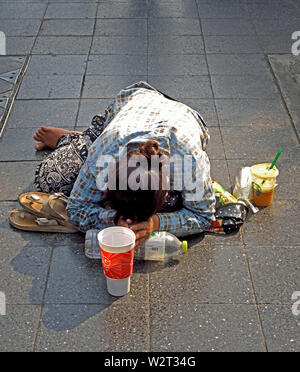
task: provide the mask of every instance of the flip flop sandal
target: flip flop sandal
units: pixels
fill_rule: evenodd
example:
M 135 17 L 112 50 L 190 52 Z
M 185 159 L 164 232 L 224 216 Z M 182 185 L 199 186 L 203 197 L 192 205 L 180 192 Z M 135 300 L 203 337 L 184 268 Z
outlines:
M 79 231 L 74 227 L 69 227 L 62 225 L 60 225 L 58 221 L 54 219 L 48 219 L 44 217 L 38 217 L 26 211 L 20 210 L 15 209 L 10 212 L 9 220 L 11 225 L 18 229 L 29 231 L 44 232 L 67 233 L 74 233 Z
M 39 192 L 30 192 L 19 195 L 19 203 L 22 207 L 26 211 L 39 217 L 44 217 L 48 219 L 56 219 L 60 225 L 64 225 L 68 227 L 74 228 L 74 225 L 70 222 L 66 212 L 66 207 L 68 199 L 63 193 L 58 193 L 50 194 Z

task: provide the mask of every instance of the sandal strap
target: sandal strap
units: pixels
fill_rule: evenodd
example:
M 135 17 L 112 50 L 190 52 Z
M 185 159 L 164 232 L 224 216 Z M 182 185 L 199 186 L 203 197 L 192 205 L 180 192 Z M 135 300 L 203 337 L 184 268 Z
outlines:
M 38 225 L 45 226 L 45 225 L 50 226 L 58 226 L 59 224 L 57 220 L 51 220 L 43 217 L 41 218 L 36 218 L 35 220 Z
M 62 222 L 62 221 L 67 222 L 64 216 L 61 215 L 52 208 L 51 207 L 50 203 L 54 200 L 61 200 L 65 203 L 67 204 L 68 198 L 62 193 L 55 193 L 50 195 L 46 203 L 43 204 L 42 211 L 46 213 L 52 217 Z

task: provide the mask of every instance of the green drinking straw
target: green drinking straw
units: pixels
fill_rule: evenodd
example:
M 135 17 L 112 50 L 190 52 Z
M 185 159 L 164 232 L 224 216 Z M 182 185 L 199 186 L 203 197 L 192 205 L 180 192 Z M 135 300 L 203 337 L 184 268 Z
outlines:
M 274 160 L 269 168 L 271 170 L 274 166 L 278 159 L 280 155 L 283 150 L 284 149 L 279 149 L 279 150 Z M 262 185 L 265 181 L 264 179 L 262 182 Z

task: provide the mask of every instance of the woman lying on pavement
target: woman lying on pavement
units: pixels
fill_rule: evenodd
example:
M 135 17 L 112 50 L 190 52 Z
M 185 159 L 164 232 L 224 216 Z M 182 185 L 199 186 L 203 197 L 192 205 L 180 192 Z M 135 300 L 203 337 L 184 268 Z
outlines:
M 109 226 L 118 225 L 131 228 L 136 233 L 136 247 L 148 238 L 153 231 L 167 231 L 177 236 L 185 236 L 205 231 L 214 220 L 215 200 L 210 173 L 210 163 L 205 150 L 209 139 L 208 131 L 201 117 L 196 111 L 158 91 L 145 82 L 139 82 L 120 91 L 115 100 L 106 110 L 104 115 L 97 115 L 93 118 L 91 127 L 83 132 L 68 131 L 60 128 L 48 127 L 40 127 L 34 137 L 38 142 L 35 148 L 39 150 L 48 147 L 55 149 L 39 166 L 36 172 L 35 184 L 38 190 L 46 193 L 61 192 L 69 196 L 67 210 L 71 221 L 80 231 L 85 232 L 90 229 L 102 229 Z

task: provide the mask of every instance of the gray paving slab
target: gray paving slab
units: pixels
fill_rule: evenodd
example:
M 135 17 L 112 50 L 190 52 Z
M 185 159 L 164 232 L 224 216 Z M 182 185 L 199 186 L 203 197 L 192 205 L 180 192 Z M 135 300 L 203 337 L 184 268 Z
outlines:
M 130 1 L 124 1 L 120 2 L 104 2 L 100 3 L 98 9 L 97 14 L 97 18 L 135 18 L 147 18 L 147 3 L 143 1 L 133 3 Z
M 83 76 L 86 66 L 87 56 L 85 55 L 33 55 L 30 59 L 26 73 L 26 76 L 32 75 L 36 76 L 47 75 L 78 75 Z
M 38 33 L 42 20 L 40 19 L 23 19 L 20 23 L 20 20 L 5 19 L 1 19 L 1 31 L 3 31 L 4 32 L 6 36 L 36 36 Z
M 4 3 L 0 3 L 0 19 L 42 19 L 47 8 L 47 4 L 32 3 L 14 2 Z
M 294 304 L 291 298 L 294 291 L 296 291 L 300 278 L 300 246 L 295 247 L 291 246 L 287 247 L 263 247 L 255 245 L 247 247 L 251 272 L 258 303 L 289 304 Z
M 35 134 L 35 129 L 19 129 L 7 129 L 0 140 L 0 157 L 1 161 L 27 161 L 31 160 L 33 161 L 42 160 L 50 152 L 46 151 L 37 151 L 34 149 L 34 145 L 36 142 L 33 138 L 34 132 Z M 19 144 L 22 143 L 22 146 Z
M 208 155 L 210 159 L 215 160 L 225 160 L 224 151 L 222 142 L 221 133 L 218 127 L 211 127 L 209 128 L 210 140 L 206 150 Z
M 180 101 L 199 112 L 202 117 L 203 117 L 204 121 L 208 127 L 217 126 L 218 126 L 218 124 L 215 107 L 214 102 L 212 99 L 183 99 Z
M 298 98 L 298 65 L 291 55 L 291 33 L 297 29 L 300 7 L 296 2 L 285 0 L 134 0 L 110 1 L 70 0 L 0 0 L 0 29 L 7 33 L 8 55 L 23 56 L 33 54 L 0 144 L 0 177 L 2 181 L 0 203 L 0 290 L 7 289 L 9 302 L 7 320 L 0 328 L 0 349 L 11 351 L 207 351 L 299 351 L 299 320 L 291 311 L 291 296 L 299 280 L 299 235 L 298 231 L 299 171 L 299 145 L 291 119 L 297 124 L 291 103 L 291 94 Z M 198 234 L 187 238 L 191 248 L 187 254 L 167 264 L 135 262 L 131 291 L 124 299 L 108 296 L 100 262 L 84 258 L 84 234 L 40 234 L 13 229 L 8 222 L 9 210 L 18 207 L 17 195 L 26 190 L 34 190 L 33 180 L 36 167 L 45 154 L 34 152 L 32 135 L 40 125 L 82 129 L 89 125 L 93 115 L 103 111 L 121 89 L 143 79 L 167 94 L 199 110 L 208 125 L 211 139 L 207 150 L 211 161 L 211 176 L 231 192 L 240 166 L 272 161 L 279 147 L 285 149 L 277 165 L 280 171 L 273 204 L 248 218 L 240 232 L 234 235 L 222 236 Z M 294 78 L 294 92 L 289 90 L 293 85 L 288 82 L 286 90 L 279 76 L 280 67 L 287 83 L 288 74 Z M 10 71 L 4 57 L 0 57 L 0 74 Z M 272 56 L 268 59 L 267 53 L 288 54 L 288 56 Z M 85 77 L 85 62 L 90 59 L 88 73 Z
M 145 55 L 132 56 L 126 55 L 94 55 L 89 57 L 87 69 L 87 75 L 111 75 L 109 76 L 118 75 L 147 75 L 147 56 Z
M 142 55 L 147 53 L 147 35 L 139 35 L 137 36 L 97 36 L 93 38 L 91 50 L 91 54 L 115 54 L 122 55 L 120 54 L 131 55 Z
M 29 75 L 24 77 L 17 96 L 18 99 L 49 99 L 54 98 L 58 99 L 73 98 L 79 98 L 80 94 L 81 87 L 82 81 L 82 76 L 78 75 L 71 75 L 57 76 L 53 75 L 47 76 L 31 76 Z
M 97 19 L 95 31 L 95 36 L 126 36 L 147 35 L 147 19 L 138 19 L 134 20 L 134 22 L 130 19 Z
M 284 149 L 285 157 L 292 159 L 299 159 L 300 153 L 298 142 L 296 137 L 290 125 L 283 128 L 277 128 L 265 127 L 262 125 L 253 125 L 238 131 L 236 127 L 225 126 L 221 127 L 226 156 L 229 159 L 257 159 L 259 154 L 260 159 L 269 159 L 269 162 L 272 162 L 277 152 L 280 148 Z
M 277 18 L 281 19 L 294 18 L 297 14 L 300 15 L 300 9 L 296 6 L 294 2 L 280 1 L 275 1 L 275 3 L 270 1 L 266 1 L 260 2 L 256 1 L 252 2 L 247 0 L 247 4 L 251 17 L 255 19 Z
M 16 200 L 19 194 L 27 191 L 31 191 L 33 188 L 34 172 L 38 162 L 0 162 L 0 175 L 2 180 L 6 180 L 5 184 L 1 184 L 1 191 L 0 200 Z
M 300 71 L 300 57 L 297 57 L 289 55 L 272 55 L 268 57 L 275 75 L 277 79 L 282 93 L 290 114 L 292 117 L 295 127 L 300 135 L 300 116 L 299 99 L 300 95 L 299 91 Z
M 189 303 L 167 304 L 169 303 L 159 303 L 151 304 L 151 351 L 178 352 L 221 352 L 232 351 L 239 352 L 246 351 L 261 352 L 265 351 L 260 330 L 257 319 L 257 314 L 254 305 L 205 305 Z
M 39 36 L 36 40 L 32 53 L 33 54 L 88 54 L 92 40 L 92 38 L 88 36 L 61 36 L 57 37 L 53 36 Z
M 204 54 L 204 46 L 203 41 L 201 36 L 179 36 L 175 35 L 163 37 L 163 38 L 159 35 L 149 35 L 149 54 L 160 55 L 170 54 L 174 55 L 187 54 Z
M 105 304 L 109 304 L 118 299 L 108 294 L 107 289 L 106 279 L 103 273 L 102 265 L 100 260 L 90 260 L 85 257 L 83 246 L 56 246 L 54 252 L 51 264 L 45 297 L 45 303 L 51 303 L 94 304 L 98 303 Z M 122 298 L 122 302 L 133 301 L 141 303 L 147 303 L 149 299 L 147 290 L 148 286 L 148 276 L 146 271 L 144 262 L 134 264 L 134 272 L 131 279 L 131 290 L 129 294 Z M 69 262 L 66 268 L 65 262 Z
M 103 114 L 108 105 L 112 103 L 112 99 L 85 99 L 81 100 L 77 124 L 78 127 L 89 127 L 91 123 L 93 116 L 99 114 Z
M 300 324 L 299 317 L 292 315 L 291 306 L 286 306 L 267 305 L 261 306 L 259 308 L 263 329 L 266 340 L 267 347 L 269 352 L 298 352 L 300 348 L 299 335 L 299 328 Z
M 109 306 L 101 304 L 97 305 L 88 305 L 84 304 L 78 305 L 47 305 L 43 310 L 43 315 L 37 339 L 35 351 L 102 351 L 112 352 L 112 350 L 127 352 L 144 352 L 148 350 L 148 313 L 148 305 L 133 303 L 120 304 L 117 302 Z
M 14 104 L 7 123 L 7 128 L 37 128 L 44 125 L 67 128 L 72 128 L 75 126 L 75 122 L 78 105 L 78 100 L 17 100 Z
M 30 54 L 32 48 L 35 41 L 35 37 L 31 37 L 15 36 L 8 36 L 6 39 L 6 54 L 9 55 L 18 56 L 22 56 Z
M 149 79 L 149 83 L 154 86 L 161 91 L 174 98 L 179 100 L 187 98 L 212 98 L 212 93 L 210 83 L 208 76 L 185 76 L 187 77 L 179 76 L 150 76 Z
M 64 19 L 63 21 L 58 19 L 44 19 L 39 35 L 48 35 L 54 36 L 52 35 L 63 36 L 86 36 L 93 35 L 94 19 Z
M 282 18 L 270 18 L 258 19 L 254 18 L 253 23 L 257 34 L 261 35 L 265 35 L 270 34 L 274 36 L 275 35 L 285 34 L 290 36 L 294 31 L 298 29 L 299 25 L 298 19 L 295 14 L 294 17 Z
M 149 269 L 154 271 L 150 273 L 150 301 L 153 303 L 183 303 L 187 302 L 194 303 L 250 303 L 254 301 L 251 288 L 251 282 L 248 274 L 245 257 L 241 245 L 237 246 L 226 246 L 221 245 L 214 247 L 202 245 L 195 247 L 191 247 L 187 254 L 167 264 L 153 263 Z
M 257 53 L 261 53 L 262 51 L 257 38 L 255 35 L 248 35 L 244 36 L 234 35 L 229 35 L 225 36 L 204 36 L 205 43 L 206 47 L 206 53 L 224 53 L 222 54 L 230 53 L 237 53 L 235 54 L 244 53 L 251 53 L 249 54 Z
M 246 8 L 243 2 L 233 2 L 229 3 L 225 2 L 213 2 L 205 1 L 207 2 L 197 1 L 199 12 L 200 18 L 204 19 L 207 18 L 249 18 L 248 13 Z
M 211 169 L 211 178 L 216 181 L 223 186 L 226 190 L 230 191 L 232 186 L 230 181 L 229 174 L 227 169 L 227 165 L 225 160 L 216 160 L 210 159 Z M 224 240 L 220 239 L 219 241 L 222 245 Z M 204 241 L 205 244 L 207 241 L 207 236 Z M 238 244 L 240 242 L 237 242 L 237 246 Z M 218 241 L 216 238 L 216 242 Z
M 287 112 L 283 105 L 281 97 L 277 96 L 270 99 L 219 99 L 215 100 L 217 110 L 220 123 L 220 126 L 239 126 L 239 127 L 252 125 L 257 126 L 278 128 L 281 127 L 289 127 L 291 123 Z
M 149 35 L 182 35 L 180 36 L 189 35 L 189 36 L 196 35 L 201 35 L 201 30 L 200 23 L 198 19 L 186 18 L 149 18 L 149 24 L 148 29 Z
M 278 247 L 283 246 L 289 246 L 298 245 L 300 236 L 298 227 L 299 212 L 298 203 L 290 200 L 276 200 L 276 192 L 275 194 L 273 204 L 266 208 L 261 209 L 259 213 L 249 218 L 243 229 L 244 240 L 247 246 L 274 246 Z
M 238 36 L 247 35 L 251 35 L 255 34 L 255 30 L 252 24 L 249 20 L 245 19 L 240 19 L 203 19 L 201 23 L 202 25 L 203 35 L 210 35 L 208 36 L 217 35 L 240 35 Z
M 218 76 L 212 75 L 212 84 L 214 92 L 216 98 L 272 98 L 278 96 L 279 92 L 277 88 L 272 79 L 271 74 L 266 75 L 258 76 L 256 75 L 235 75 L 234 77 L 229 75 L 220 75 Z
M 184 54 L 180 55 L 171 55 L 166 56 L 162 55 L 149 55 L 148 70 L 149 75 L 156 75 L 160 76 L 173 75 L 207 75 L 208 73 L 206 59 L 204 55 L 187 55 Z
M 42 247 L 27 245 L 24 247 L 16 244 L 15 247 L 7 246 L 4 242 L 0 244 L 0 262 L 1 272 L 0 285 L 1 289 L 6 295 L 6 301 L 7 305 L 12 304 L 33 304 L 37 305 L 42 303 L 44 293 L 45 289 L 48 269 L 51 257 L 51 249 L 47 247 Z
M 213 247 L 217 247 L 221 245 L 228 246 L 239 246 L 242 241 L 241 233 L 242 229 L 237 233 L 226 235 L 219 235 L 207 233 L 203 234 L 197 234 L 185 238 L 190 246 L 201 247 L 201 245 L 209 246 Z M 216 169 L 212 171 L 214 179 L 226 187 L 227 171 L 224 175 L 224 167 L 217 176 L 214 176 L 215 173 L 217 172 Z M 222 165 L 220 165 L 222 161 L 218 160 L 212 160 L 211 163 L 212 167 L 216 168 L 216 163 L 218 164 L 220 170 Z M 228 186 L 227 190 L 230 191 L 230 189 Z M 225 182 L 221 181 L 225 178 Z
M 291 53 L 291 49 L 293 41 L 291 39 L 291 34 L 281 34 L 279 35 L 259 35 L 258 37 L 261 48 L 265 54 L 284 53 Z
M 0 317 L 0 348 L 2 352 L 31 352 L 34 344 L 35 334 L 38 324 L 40 312 L 40 307 L 32 305 L 31 306 L 25 305 L 15 306 L 17 305 L 8 305 L 6 310 L 8 314 Z
M 85 84 L 83 92 L 83 98 L 114 98 L 119 91 L 125 87 L 135 83 L 139 81 L 145 81 L 147 76 L 108 76 L 92 75 L 88 75 L 85 80 Z
M 269 74 L 269 67 L 267 63 L 263 54 L 208 54 L 207 57 L 209 67 L 211 75 L 233 75 L 252 74 L 261 76 Z
M 197 7 L 194 0 L 178 0 L 168 1 L 152 0 L 149 4 L 149 17 L 159 17 L 166 18 L 164 17 L 174 18 L 178 17 L 189 18 L 197 18 L 198 16 Z
M 97 4 L 93 3 L 88 4 L 86 3 L 69 3 L 71 4 L 63 3 L 50 3 L 47 8 L 46 14 L 45 15 L 45 19 L 49 18 L 50 19 L 66 19 L 95 18 L 97 8 Z

